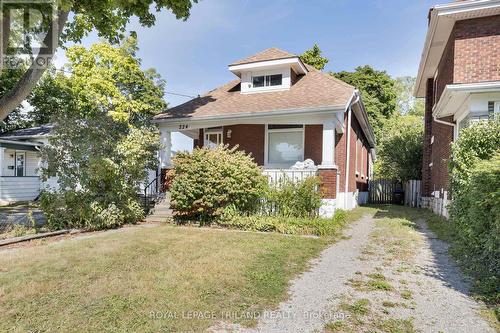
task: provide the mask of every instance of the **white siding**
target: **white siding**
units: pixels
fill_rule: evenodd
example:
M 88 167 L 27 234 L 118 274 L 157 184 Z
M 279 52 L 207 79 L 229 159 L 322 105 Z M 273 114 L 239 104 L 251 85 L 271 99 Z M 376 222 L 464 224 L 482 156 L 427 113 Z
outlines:
M 15 157 L 16 150 L 10 149 L 5 149 L 1 167 L 0 168 L 0 202 L 5 202 L 26 201 L 35 199 L 40 194 L 40 180 L 38 176 L 38 172 L 40 156 L 39 152 L 17 150 L 18 153 L 22 152 L 26 153 L 25 162 L 25 177 L 15 177 L 15 169 L 9 169 L 9 166 L 14 167 L 15 165 Z
M 40 191 L 40 179 L 37 177 L 0 177 L 0 201 L 14 202 L 15 201 L 26 201 L 35 199 L 39 195 Z

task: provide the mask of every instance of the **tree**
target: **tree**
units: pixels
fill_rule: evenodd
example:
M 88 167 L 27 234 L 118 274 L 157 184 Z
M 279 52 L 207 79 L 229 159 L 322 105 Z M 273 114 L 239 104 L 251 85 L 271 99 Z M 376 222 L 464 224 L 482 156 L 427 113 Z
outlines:
M 415 85 L 416 77 L 406 76 L 404 77 L 400 77 L 395 80 L 395 85 L 397 93 L 397 102 L 396 109 L 397 113 L 402 114 L 406 114 L 419 116 L 424 117 L 424 103 L 423 99 L 418 99 L 413 96 L 413 90 Z
M 318 70 L 323 70 L 325 66 L 329 61 L 329 59 L 321 56 L 322 51 L 321 50 L 317 44 L 315 43 L 313 47 L 311 49 L 307 50 L 301 55 L 300 54 L 300 58 L 303 62 L 312 66 Z
M 154 70 L 141 70 L 140 61 L 135 55 L 137 49 L 135 39 L 130 39 L 119 47 L 113 47 L 107 43 L 94 44 L 88 49 L 78 46 L 70 47 L 67 52 L 68 64 L 66 68 L 69 75 L 55 74 L 51 79 L 57 86 L 58 91 L 64 95 L 65 105 L 55 102 L 58 107 L 52 117 L 56 125 L 49 142 L 42 150 L 42 159 L 46 167 L 42 170 L 44 178 L 57 175 L 60 193 L 45 193 L 42 206 L 52 227 L 81 227 L 91 229 L 115 226 L 127 222 L 136 222 L 141 210 L 137 202 L 138 185 L 146 179 L 146 169 L 155 169 L 156 153 L 159 148 L 158 133 L 150 124 L 151 117 L 166 107 L 163 97 L 163 82 Z M 60 207 L 65 207 L 65 214 L 60 213 Z
M 343 71 L 336 73 L 330 73 L 339 79 L 355 87 L 361 91 L 363 100 L 369 119 L 371 125 L 377 138 L 380 137 L 385 120 L 390 118 L 395 114 L 396 108 L 396 101 L 397 94 L 394 80 L 384 71 L 379 71 L 374 69 L 368 65 L 357 67 L 354 72 Z
M 384 128 L 379 137 L 377 148 L 378 156 L 375 168 L 376 175 L 383 175 L 384 178 L 391 178 L 404 181 L 414 179 L 421 179 L 422 154 L 423 140 L 423 122 L 421 117 L 410 115 L 395 115 L 384 123 Z
M 120 42 L 126 36 L 126 27 L 132 17 L 137 17 L 141 26 L 152 27 L 155 23 L 156 17 L 152 10 L 160 11 L 166 9 L 175 14 L 176 18 L 186 20 L 189 16 L 192 5 L 199 0 L 148 0 L 126 1 L 57 0 L 58 8 L 53 18 L 46 14 L 42 21 L 42 27 L 47 33 L 42 42 L 47 45 L 51 44 L 51 39 L 54 35 L 61 45 L 69 42 L 78 43 L 93 30 L 97 30 L 98 36 L 113 44 Z M 45 59 L 44 55 L 37 54 L 33 59 L 32 65 L 27 69 L 12 88 L 0 95 L 0 120 L 4 119 L 26 99 L 46 70 L 46 67 L 37 67 L 37 63 Z M 2 49 L 6 51 L 10 37 L 20 34 L 19 27 L 24 27 L 23 22 L 11 22 L 11 18 L 1 13 L 0 17 L 2 26 Z M 27 31 L 33 35 L 39 33 L 41 28 L 37 27 Z M 0 70 L 3 74 L 3 62 L 0 62 Z M 56 26 L 52 25 L 52 21 L 57 22 Z

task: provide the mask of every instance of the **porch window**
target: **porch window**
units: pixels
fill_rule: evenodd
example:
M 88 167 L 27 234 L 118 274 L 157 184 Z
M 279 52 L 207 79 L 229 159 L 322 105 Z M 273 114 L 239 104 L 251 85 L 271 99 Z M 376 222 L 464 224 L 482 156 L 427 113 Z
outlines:
M 208 128 L 204 130 L 204 147 L 208 147 L 208 148 L 212 149 L 223 143 L 223 132 L 222 127 L 219 127 L 215 128 Z
M 304 125 L 268 125 L 267 130 L 267 164 L 271 166 L 288 167 L 304 159 Z

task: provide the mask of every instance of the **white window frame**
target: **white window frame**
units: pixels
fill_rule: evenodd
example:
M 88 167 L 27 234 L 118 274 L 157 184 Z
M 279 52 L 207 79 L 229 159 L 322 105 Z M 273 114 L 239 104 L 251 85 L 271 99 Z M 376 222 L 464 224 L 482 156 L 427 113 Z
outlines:
M 493 113 L 494 119 L 499 119 L 500 117 L 500 101 L 495 101 L 494 104 L 494 111 Z
M 215 134 L 218 136 L 218 140 L 216 141 L 219 141 L 219 135 L 220 137 L 220 142 L 217 142 L 217 146 L 218 145 L 224 144 L 224 141 L 223 128 L 214 130 L 215 129 L 208 129 L 206 127 L 203 131 L 203 147 L 208 147 L 207 142 L 208 144 L 208 135 L 212 135 Z
M 267 88 L 274 87 L 279 87 L 283 86 L 283 74 L 281 73 L 276 73 L 272 74 L 263 74 L 253 75 L 251 76 L 252 88 L 257 89 Z M 281 77 L 281 84 L 279 85 L 271 85 L 270 82 L 270 76 L 280 75 Z M 264 79 L 264 85 L 261 87 L 254 87 L 253 80 L 256 77 L 263 77 Z M 268 78 L 269 76 L 269 80 L 268 82 Z
M 276 124 L 266 124 L 265 127 L 264 153 L 264 168 L 275 168 L 286 169 L 294 165 L 276 164 L 269 164 L 269 133 L 285 132 L 289 133 L 290 132 L 302 132 L 302 150 L 301 161 L 305 160 L 304 159 L 305 149 L 305 124 Z M 269 125 L 301 125 L 301 128 L 293 128 L 273 129 L 269 129 Z

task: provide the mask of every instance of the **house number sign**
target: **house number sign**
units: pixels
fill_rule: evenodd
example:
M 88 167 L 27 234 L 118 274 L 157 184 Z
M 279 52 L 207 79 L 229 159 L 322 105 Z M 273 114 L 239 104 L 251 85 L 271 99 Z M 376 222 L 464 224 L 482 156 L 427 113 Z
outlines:
M 188 125 L 186 124 L 182 124 L 180 125 L 179 126 L 179 130 L 183 130 L 188 129 Z

